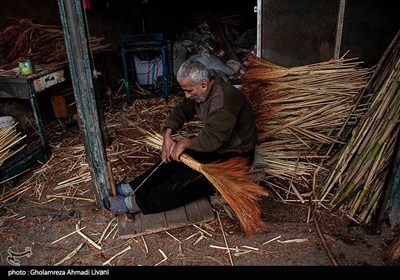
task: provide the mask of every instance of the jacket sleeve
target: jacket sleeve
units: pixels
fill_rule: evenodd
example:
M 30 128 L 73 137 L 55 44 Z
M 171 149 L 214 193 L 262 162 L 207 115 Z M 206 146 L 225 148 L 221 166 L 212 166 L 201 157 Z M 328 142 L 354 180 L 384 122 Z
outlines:
M 186 123 L 192 120 L 193 120 L 194 117 L 196 113 L 195 107 L 193 101 L 190 100 L 185 98 L 184 100 L 183 100 L 174 107 L 171 113 L 167 118 L 165 125 L 163 129 L 164 130 L 167 128 L 171 128 L 173 132 L 175 132 L 181 128 Z
M 210 115 L 199 134 L 192 139 L 193 149 L 197 151 L 204 152 L 210 152 L 215 151 L 219 148 L 230 139 L 231 136 L 236 123 L 236 117 L 229 111 L 223 108 L 221 108 L 216 110 Z

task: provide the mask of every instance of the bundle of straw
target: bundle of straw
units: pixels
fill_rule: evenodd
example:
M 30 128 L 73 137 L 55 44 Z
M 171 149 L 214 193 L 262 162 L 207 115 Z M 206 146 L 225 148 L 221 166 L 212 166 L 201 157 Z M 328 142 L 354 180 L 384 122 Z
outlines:
M 335 150 L 345 143 L 347 137 L 346 132 L 350 131 L 360 117 L 365 111 L 365 107 L 358 106 L 355 111 L 355 104 L 360 101 L 360 91 L 365 88 L 371 70 L 360 67 L 361 62 L 354 59 L 339 59 L 313 64 L 289 68 L 285 68 L 253 55 L 249 54 L 246 60 L 249 66 L 241 80 L 242 84 L 242 91 L 252 104 L 259 136 L 257 150 L 267 163 L 266 174 L 279 180 L 284 187 L 288 185 L 309 193 L 310 187 L 320 183 L 331 168 L 330 163 Z M 272 184 L 270 179 L 267 184 Z
M 369 223 L 378 208 L 381 195 L 386 187 L 385 181 L 387 176 L 400 129 L 400 73 L 399 69 L 400 61 L 400 33 L 399 31 L 385 53 L 381 58 L 366 90 L 370 98 L 366 113 L 353 130 L 352 135 L 345 147 L 340 152 L 334 168 L 327 179 L 322 190 L 323 198 L 327 197 L 334 193 L 333 197 L 330 201 L 330 205 L 345 212 L 352 218 L 358 222 Z
M 261 233 L 266 230 L 266 225 L 261 216 L 261 208 L 259 202 L 259 198 L 263 196 L 269 196 L 269 192 L 263 188 L 248 179 L 249 166 L 246 159 L 238 157 L 230 159 L 224 162 L 206 164 L 202 164 L 183 152 L 179 158 L 184 164 L 201 173 L 208 179 L 219 192 L 232 209 L 238 219 L 245 234 L 250 235 Z M 145 143 L 161 151 L 162 143 L 162 138 L 159 134 L 148 132 L 147 140 Z
M 16 133 L 15 126 L 18 124 L 14 124 L 13 126 L 1 129 L 0 130 L 0 167 L 4 162 L 4 161 L 11 157 L 15 154 L 17 153 L 25 147 L 25 145 L 23 145 L 15 149 L 14 149 L 19 142 L 26 137 L 26 135 L 20 136 L 21 132 Z
M 18 65 L 18 61 L 23 60 L 30 56 L 33 64 L 63 63 L 68 60 L 65 49 L 64 36 L 61 26 L 37 24 L 28 19 L 12 19 L 12 24 L 11 24 L 0 32 L 0 45 L 2 54 L 7 62 L 7 64 L 0 67 L 4 70 L 8 70 L 12 69 Z M 104 45 L 100 43 L 104 38 L 90 37 L 89 40 L 89 45 L 92 52 L 108 49 L 110 45 Z

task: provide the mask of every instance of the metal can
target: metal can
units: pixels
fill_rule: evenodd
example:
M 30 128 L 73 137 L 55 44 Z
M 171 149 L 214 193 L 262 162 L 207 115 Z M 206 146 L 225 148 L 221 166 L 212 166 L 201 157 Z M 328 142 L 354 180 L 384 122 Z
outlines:
M 33 73 L 33 70 L 31 62 L 28 58 L 27 60 L 20 61 L 19 64 L 20 73 L 23 75 L 29 75 Z

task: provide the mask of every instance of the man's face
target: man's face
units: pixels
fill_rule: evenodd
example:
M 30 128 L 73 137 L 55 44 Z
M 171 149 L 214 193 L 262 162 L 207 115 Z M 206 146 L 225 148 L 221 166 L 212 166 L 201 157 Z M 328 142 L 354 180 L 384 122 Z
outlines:
M 200 85 L 196 86 L 192 84 L 186 79 L 184 79 L 180 84 L 181 87 L 184 93 L 186 98 L 190 99 L 198 103 L 202 102 L 206 99 L 208 91 L 208 84 L 205 80 L 200 83 Z

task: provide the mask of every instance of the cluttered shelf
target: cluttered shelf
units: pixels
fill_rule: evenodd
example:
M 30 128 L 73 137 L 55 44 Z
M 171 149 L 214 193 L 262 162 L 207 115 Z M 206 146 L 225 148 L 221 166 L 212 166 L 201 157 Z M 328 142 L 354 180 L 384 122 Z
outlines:
M 10 24 L 0 32 L 0 98 L 12 100 L 17 99 L 24 99 L 28 100 L 32 109 L 37 129 L 43 148 L 48 152 L 47 142 L 45 138 L 43 122 L 37 98 L 40 96 L 53 99 L 54 96 L 59 96 L 68 91 L 69 97 L 72 87 L 68 66 L 68 62 L 64 38 L 64 34 L 61 26 L 37 24 L 28 19 L 11 19 Z M 92 58 L 98 54 L 110 50 L 110 44 L 102 44 L 103 38 L 99 38 L 92 36 L 88 40 L 88 44 L 90 52 Z M 65 104 L 58 102 L 52 102 L 55 117 L 58 115 L 55 109 L 63 109 L 61 115 L 65 115 Z M 58 104 L 62 104 L 61 108 Z
M 3 63 L 0 67 L 0 76 L 21 76 L 21 67 L 20 63 L 29 60 L 32 66 L 34 75 L 47 74 L 42 71 L 52 71 L 51 69 L 67 63 L 68 61 L 65 47 L 64 34 L 61 26 L 37 24 L 28 19 L 13 19 L 10 25 L 0 32 L 0 49 Z M 110 50 L 111 45 L 102 43 L 104 39 L 92 36 L 88 40 L 88 44 L 91 54 Z
M 47 64 L 33 65 L 32 68 L 32 73 L 25 75 L 21 73 L 21 68 L 18 66 L 10 70 L 0 69 L 0 77 L 9 78 L 15 78 L 27 80 L 28 79 L 36 79 L 55 71 L 66 66 L 67 65 L 67 61 L 64 61 L 60 62 L 56 62 Z

